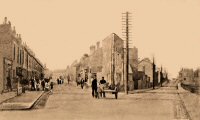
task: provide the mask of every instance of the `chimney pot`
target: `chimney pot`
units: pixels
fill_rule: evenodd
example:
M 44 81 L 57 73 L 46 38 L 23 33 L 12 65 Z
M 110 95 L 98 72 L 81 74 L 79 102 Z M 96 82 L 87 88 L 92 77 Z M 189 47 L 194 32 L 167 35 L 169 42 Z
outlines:
M 5 17 L 4 20 L 4 24 L 7 24 L 7 17 Z

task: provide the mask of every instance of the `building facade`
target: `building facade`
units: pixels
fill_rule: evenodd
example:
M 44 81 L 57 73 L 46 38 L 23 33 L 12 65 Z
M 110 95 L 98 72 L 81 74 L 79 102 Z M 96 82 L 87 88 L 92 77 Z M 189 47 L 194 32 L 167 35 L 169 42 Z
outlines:
M 102 73 L 107 81 L 111 84 L 123 84 L 123 58 L 124 54 L 123 49 L 123 40 L 118 36 L 114 33 L 113 33 L 107 37 L 102 41 L 103 57 L 103 68 Z
M 186 83 L 193 83 L 194 81 L 194 70 L 192 69 L 186 68 L 182 68 L 179 72 L 179 80 L 180 80 Z
M 86 75 L 88 79 L 88 83 L 91 84 L 92 79 L 93 75 L 96 75 L 98 80 L 100 80 L 103 76 L 108 83 L 113 84 L 117 84 L 123 86 L 124 84 L 124 54 L 123 41 L 119 36 L 114 33 L 112 33 L 100 42 L 97 42 L 96 45 L 91 45 L 90 48 L 90 52 L 86 57 L 85 53 L 81 58 L 80 61 L 76 64 L 77 76 L 82 76 L 80 77 L 85 78 Z M 132 48 L 130 48 L 130 53 L 129 51 L 130 56 L 129 61 L 130 61 L 129 68 L 129 80 L 132 81 L 130 84 L 133 84 L 133 75 L 133 71 L 137 72 L 138 55 L 138 51 L 136 47 Z
M 20 80 L 27 79 L 35 78 L 39 79 L 40 78 L 42 73 L 43 73 L 43 66 L 41 62 L 37 59 L 33 53 L 27 46 L 27 45 L 22 43 L 21 35 L 16 33 L 15 27 L 11 28 L 11 22 L 7 21 L 7 18 L 5 17 L 3 24 L 0 24 L 0 91 L 3 92 L 8 91 L 8 88 L 17 89 L 17 85 Z
M 167 71 L 163 72 L 162 67 L 161 68 L 157 67 L 156 66 L 154 63 L 155 67 L 155 70 L 153 71 L 153 63 L 149 58 L 145 58 L 141 60 L 138 65 L 138 73 L 143 74 L 143 76 L 140 75 L 138 76 L 136 81 L 134 82 L 138 85 L 135 86 L 136 89 L 147 88 L 152 87 L 154 83 L 154 86 L 157 86 L 161 84 L 167 80 L 168 79 L 167 76 Z M 142 84 L 144 85 L 139 85 Z M 138 87 L 141 86 L 143 87 Z M 154 77 L 153 75 L 154 73 Z
M 124 41 L 117 35 L 113 32 L 100 42 L 97 42 L 96 45 L 91 45 L 90 48 L 90 53 L 88 54 L 84 54 L 79 61 L 76 61 L 76 64 L 71 65 L 67 70 L 70 77 L 73 78 L 70 76 L 76 76 L 77 81 L 78 77 L 87 78 L 88 80 L 87 79 L 88 84 L 91 84 L 92 79 L 95 74 L 97 76 L 97 80 L 101 80 L 102 77 L 110 84 L 120 85 L 120 90 L 123 90 L 124 86 L 124 79 L 125 79 L 124 75 L 125 69 L 124 65 L 125 55 Z M 134 87 L 134 77 L 136 80 L 138 69 L 138 49 L 135 47 L 129 49 L 129 78 L 128 82 L 129 86 L 129 90 L 132 90 Z M 70 71 L 75 71 L 76 75 L 70 75 Z
M 139 62 L 138 67 L 138 71 L 143 71 L 145 74 L 146 75 L 149 77 L 150 82 L 153 82 L 153 65 L 151 64 L 153 64 L 149 58 L 145 58 Z

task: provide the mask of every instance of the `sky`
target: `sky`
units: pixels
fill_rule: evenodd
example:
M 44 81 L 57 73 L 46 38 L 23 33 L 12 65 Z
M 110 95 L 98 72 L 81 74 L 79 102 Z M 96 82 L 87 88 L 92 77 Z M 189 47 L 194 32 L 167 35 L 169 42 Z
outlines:
M 132 25 L 131 29 L 132 35 L 132 45 L 137 47 L 140 60 L 146 57 L 152 58 L 154 56 L 158 67 L 162 65 L 169 73 L 170 77 L 176 77 L 179 70 L 183 67 L 196 68 L 200 66 L 200 46 L 200 0 L 16 0 L 0 0 L 0 23 L 6 16 L 11 22 L 12 26 L 15 26 L 17 33 L 22 34 L 22 40 L 27 43 L 34 52 L 41 62 L 46 64 L 48 68 L 52 70 L 57 69 L 64 69 L 74 61 L 79 59 L 85 53 L 89 53 L 89 47 L 96 44 L 97 41 L 101 41 L 106 37 L 112 33 L 115 33 L 122 37 L 122 13 L 128 11 L 132 13 Z

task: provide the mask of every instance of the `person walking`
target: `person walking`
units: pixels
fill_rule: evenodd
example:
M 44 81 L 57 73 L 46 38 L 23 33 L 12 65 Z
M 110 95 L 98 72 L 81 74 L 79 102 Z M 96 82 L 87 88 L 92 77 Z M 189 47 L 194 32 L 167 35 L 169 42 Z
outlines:
M 48 91 L 49 90 L 49 86 L 48 82 L 45 82 L 45 91 Z
M 53 92 L 53 82 L 50 82 L 50 87 L 52 94 Z
M 31 90 L 33 90 L 34 92 L 35 88 L 34 85 L 35 87 L 34 83 L 34 79 L 31 79 Z
M 94 78 L 92 82 L 92 96 L 96 98 L 97 98 L 97 82 L 96 75 L 94 75 Z
M 62 84 L 62 78 L 60 78 L 60 84 Z
M 64 84 L 64 78 L 62 78 L 61 82 L 62 80 L 62 84 Z
M 35 78 L 33 79 L 34 83 L 34 91 L 36 91 L 36 85 L 37 83 Z
M 38 79 L 36 82 L 36 91 L 40 91 L 39 90 L 40 83 Z
M 67 78 L 68 83 L 69 85 L 70 78 L 69 74 Z
M 81 86 L 82 90 L 84 86 L 84 80 L 85 79 L 81 78 Z
M 44 92 L 45 84 L 44 78 L 41 82 L 42 89 Z
M 57 78 L 57 84 L 59 84 L 59 78 Z
M 7 77 L 7 87 L 11 92 L 12 90 L 11 80 L 10 77 Z

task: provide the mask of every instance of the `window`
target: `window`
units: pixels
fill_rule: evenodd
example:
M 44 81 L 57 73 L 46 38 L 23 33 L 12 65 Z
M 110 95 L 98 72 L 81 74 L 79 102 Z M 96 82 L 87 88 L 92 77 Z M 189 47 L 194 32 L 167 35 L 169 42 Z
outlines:
M 15 70 L 13 70 L 13 78 L 15 78 Z
M 19 53 L 19 46 L 18 48 L 17 59 L 17 63 L 19 63 L 19 56 L 20 58 Z
M 143 71 L 145 74 L 145 66 L 143 66 Z
M 24 62 L 24 50 L 22 48 L 22 59 L 21 57 L 22 61 L 22 65 Z
M 22 63 L 22 59 L 21 61 L 22 57 L 22 52 L 20 48 L 20 52 L 19 61 L 20 65 Z
M 15 60 L 15 51 L 16 47 L 15 49 L 15 43 L 14 45 L 14 49 L 13 60 Z

